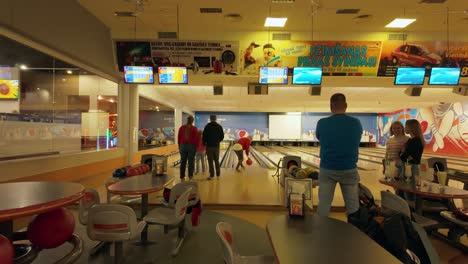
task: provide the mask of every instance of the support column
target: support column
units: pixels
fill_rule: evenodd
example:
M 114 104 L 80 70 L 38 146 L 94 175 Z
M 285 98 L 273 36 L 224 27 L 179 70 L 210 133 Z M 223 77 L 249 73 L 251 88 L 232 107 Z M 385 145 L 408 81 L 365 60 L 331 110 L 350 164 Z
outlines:
M 129 131 L 130 133 L 129 122 L 129 111 L 126 109 L 129 109 L 129 85 L 122 82 L 118 83 L 118 107 L 117 114 L 118 112 L 117 121 L 117 147 L 127 149 L 127 156 L 128 154 L 129 140 L 130 136 Z
M 128 156 L 128 163 L 131 164 L 133 163 L 133 155 L 138 152 L 138 141 L 139 119 L 139 94 L 138 89 L 140 88 L 136 85 L 129 85 L 129 108 L 125 110 L 129 112 L 129 120 L 130 136 Z
M 180 127 L 181 127 L 183 123 L 182 116 L 182 108 L 175 108 L 174 111 L 174 117 L 175 135 L 175 141 L 174 139 L 175 144 L 178 144 L 178 131 Z

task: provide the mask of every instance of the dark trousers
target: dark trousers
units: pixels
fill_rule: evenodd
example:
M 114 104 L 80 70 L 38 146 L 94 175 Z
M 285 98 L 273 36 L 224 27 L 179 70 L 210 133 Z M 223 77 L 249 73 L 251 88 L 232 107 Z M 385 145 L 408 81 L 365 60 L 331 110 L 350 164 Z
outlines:
M 181 179 L 185 177 L 185 172 L 187 161 L 188 163 L 188 174 L 189 178 L 193 178 L 194 168 L 194 164 L 196 149 L 196 145 L 192 144 L 181 144 L 179 149 L 181 158 L 180 171 L 180 177 Z
M 208 160 L 210 177 L 214 177 L 214 173 L 216 169 L 216 175 L 219 176 L 220 176 L 220 172 L 219 155 L 219 147 L 207 147 L 206 150 L 206 152 Z
M 238 158 L 238 162 L 236 166 L 236 169 L 239 169 L 239 167 L 243 167 L 242 163 L 243 161 L 243 150 L 239 150 L 234 152 L 236 153 L 236 154 Z

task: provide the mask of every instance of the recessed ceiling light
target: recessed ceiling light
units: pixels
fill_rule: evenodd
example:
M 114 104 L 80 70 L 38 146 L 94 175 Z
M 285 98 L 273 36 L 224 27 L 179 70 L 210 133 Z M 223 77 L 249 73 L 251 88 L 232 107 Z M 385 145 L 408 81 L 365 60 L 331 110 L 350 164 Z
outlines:
M 110 99 L 109 102 L 113 103 L 115 101 L 112 99 Z
M 403 28 L 407 27 L 407 26 L 417 20 L 415 19 L 409 19 L 397 18 L 395 19 L 387 25 L 384 27 L 391 28 Z
M 19 66 L 21 70 L 26 70 L 29 68 L 25 65 L 23 64 Z
M 74 73 L 70 70 L 65 71 L 68 73 L 66 74 L 70 74 Z
M 98 95 L 98 100 L 102 100 L 104 98 L 100 95 Z
M 279 18 L 267 17 L 265 21 L 264 27 L 284 27 L 287 20 L 287 18 Z

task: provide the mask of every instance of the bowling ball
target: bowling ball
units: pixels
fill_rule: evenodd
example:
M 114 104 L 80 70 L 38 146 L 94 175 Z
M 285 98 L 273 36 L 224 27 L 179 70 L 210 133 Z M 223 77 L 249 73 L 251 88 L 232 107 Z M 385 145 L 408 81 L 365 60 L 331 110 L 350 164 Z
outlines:
M 290 160 L 291 161 L 288 161 L 287 166 L 288 170 L 291 166 L 298 166 L 298 163 L 296 161 L 292 160 Z
M 249 157 L 246 161 L 246 164 L 250 166 L 254 163 L 253 162 Z
M 300 169 L 296 172 L 295 177 L 299 179 L 303 179 L 307 178 L 307 174 L 305 170 L 304 169 Z
M 0 263 L 10 264 L 14 262 L 13 261 L 15 255 L 13 246 L 6 236 L 0 235 Z
M 64 208 L 60 208 L 55 210 L 40 214 L 32 220 L 27 229 L 27 236 L 33 245 L 43 249 L 55 248 L 63 244 L 71 238 L 75 227 L 75 222 L 73 214 Z
M 292 171 L 297 168 L 299 168 L 295 165 L 293 165 L 289 167 L 288 170 L 289 174 L 292 174 Z
M 296 177 L 296 173 L 300 170 L 302 169 L 298 167 L 295 167 L 295 169 L 294 167 L 290 173 L 293 177 Z

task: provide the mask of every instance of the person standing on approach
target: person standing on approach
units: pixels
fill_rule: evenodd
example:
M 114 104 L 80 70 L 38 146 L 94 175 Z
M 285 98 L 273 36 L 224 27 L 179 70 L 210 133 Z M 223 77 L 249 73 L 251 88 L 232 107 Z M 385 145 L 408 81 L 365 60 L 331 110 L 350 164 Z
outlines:
M 199 130 L 197 140 L 198 140 L 197 149 L 195 157 L 195 174 L 198 174 L 200 171 L 200 162 L 201 164 L 201 169 L 203 174 L 204 174 L 206 170 L 205 166 L 205 162 L 206 148 L 203 143 L 203 131 Z
M 233 148 L 238 158 L 238 162 L 236 168 L 237 171 L 240 171 L 240 167 L 242 167 L 244 170 L 245 168 L 242 163 L 243 161 L 243 152 L 245 151 L 247 157 L 248 159 L 250 146 L 252 140 L 252 136 L 246 136 L 248 137 L 243 137 L 239 139 L 235 145 L 234 144 Z
M 400 121 L 396 121 L 391 124 L 390 129 L 390 137 L 387 142 L 386 145 L 385 161 L 393 161 L 398 170 L 398 177 L 404 177 L 404 165 L 400 158 L 399 154 L 404 147 L 409 138 L 409 137 L 405 135 L 405 130 L 403 125 Z M 386 167 L 384 165 L 384 169 L 383 173 L 385 174 Z M 388 164 L 387 162 L 383 164 Z
M 188 162 L 188 173 L 189 179 L 193 179 L 194 167 L 194 163 L 197 146 L 197 141 L 198 143 L 197 136 L 198 136 L 197 129 L 193 124 L 194 120 L 193 116 L 188 116 L 186 124 L 181 126 L 178 131 L 178 140 L 179 150 L 181 158 L 180 169 L 180 179 L 184 179 L 185 175 L 185 171 L 187 162 Z
M 410 135 L 411 138 L 407 141 L 400 155 L 401 161 L 411 166 L 412 177 L 416 177 L 419 176 L 419 166 L 424 149 L 425 141 L 419 121 L 415 119 L 408 119 L 405 124 L 405 132 Z
M 358 160 L 359 146 L 363 130 L 359 120 L 345 114 L 347 107 L 345 94 L 337 93 L 330 98 L 330 106 L 332 114 L 330 117 L 320 119 L 317 124 L 316 135 L 320 143 L 320 158 L 319 191 L 319 198 L 318 213 L 322 216 L 328 216 L 329 214 L 334 195 L 336 184 L 339 182 L 347 210 L 348 215 L 359 211 L 359 197 L 358 193 L 359 189 L 358 185 L 360 180 L 356 164 Z
M 211 114 L 210 118 L 210 122 L 205 127 L 203 131 L 203 143 L 206 147 L 206 152 L 208 160 L 209 168 L 209 172 L 210 174 L 208 178 L 209 180 L 213 179 L 216 169 L 216 176 L 219 177 L 220 175 L 219 153 L 220 147 L 220 143 L 224 138 L 224 134 L 222 126 L 216 122 L 216 116 Z

